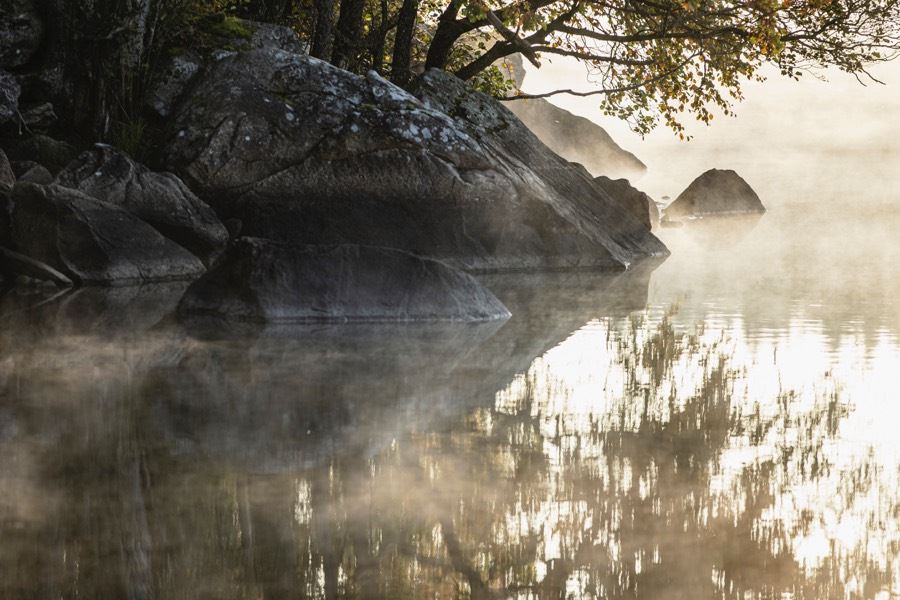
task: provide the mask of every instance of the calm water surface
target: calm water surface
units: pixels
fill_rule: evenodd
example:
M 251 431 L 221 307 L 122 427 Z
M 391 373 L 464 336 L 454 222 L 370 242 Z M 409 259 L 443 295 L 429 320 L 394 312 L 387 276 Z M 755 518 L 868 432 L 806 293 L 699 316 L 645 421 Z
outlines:
M 515 314 L 507 323 L 476 326 L 326 327 L 241 331 L 208 324 L 183 329 L 165 318 L 181 292 L 178 286 L 79 292 L 59 297 L 17 290 L 3 296 L 0 328 L 0 598 L 816 598 L 900 598 L 900 318 L 898 277 L 900 204 L 871 201 L 836 214 L 826 204 L 778 202 L 765 217 L 661 231 L 674 256 L 660 266 L 620 275 L 496 276 L 487 281 Z

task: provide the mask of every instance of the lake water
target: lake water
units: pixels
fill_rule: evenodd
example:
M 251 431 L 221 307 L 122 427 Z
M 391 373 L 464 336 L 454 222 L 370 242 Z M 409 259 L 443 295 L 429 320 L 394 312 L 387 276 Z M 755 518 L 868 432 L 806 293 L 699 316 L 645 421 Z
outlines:
M 673 254 L 665 263 L 618 275 L 495 276 L 487 281 L 515 314 L 509 322 L 475 326 L 299 327 L 250 332 L 216 327 L 182 328 L 166 319 L 183 286 L 89 290 L 61 296 L 20 291 L 5 294 L 0 306 L 0 598 L 900 598 L 900 315 L 897 272 L 899 211 L 886 197 L 857 203 L 837 217 L 830 203 L 776 201 L 765 217 L 704 223 L 660 232 Z
M 900 243 L 900 132 L 889 117 L 900 113 L 900 96 L 890 90 L 866 97 L 854 87 L 805 85 L 814 92 L 767 94 L 766 86 L 751 89 L 740 117 L 703 131 L 693 145 L 678 145 L 662 132 L 642 146 L 616 132 L 651 168 L 639 185 L 655 196 L 675 195 L 706 167 L 736 168 L 771 208 L 762 219 L 736 219 L 659 232 L 673 253 L 667 261 L 618 275 L 495 276 L 487 281 L 515 315 L 508 322 L 474 326 L 363 326 L 235 330 L 214 326 L 180 327 L 168 318 L 184 285 L 92 290 L 63 295 L 18 289 L 0 297 L 0 598 L 174 599 L 379 598 L 878 599 L 900 598 Z

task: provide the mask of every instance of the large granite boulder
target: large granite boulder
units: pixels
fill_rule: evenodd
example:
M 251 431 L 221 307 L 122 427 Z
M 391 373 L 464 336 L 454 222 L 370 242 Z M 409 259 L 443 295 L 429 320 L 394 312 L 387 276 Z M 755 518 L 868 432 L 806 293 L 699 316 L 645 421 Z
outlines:
M 43 33 L 43 25 L 38 13 L 36 3 L 32 0 L 3 0 L 0 4 L 0 68 L 19 67 L 27 63 L 35 53 L 41 44 Z
M 627 179 L 611 179 L 605 176 L 596 177 L 594 181 L 610 195 L 617 198 L 627 206 L 634 216 L 641 220 L 649 229 L 658 227 L 660 220 L 659 210 L 655 202 L 645 193 L 633 187 Z
M 507 318 L 510 314 L 497 299 L 471 276 L 440 263 L 397 250 L 353 245 L 322 246 L 292 245 L 254 238 L 240 238 L 231 245 L 226 254 L 209 272 L 190 286 L 179 306 L 181 316 L 208 315 L 229 319 L 270 322 L 347 321 L 477 321 Z
M 583 268 L 624 268 L 645 257 L 666 254 L 665 247 L 623 205 L 594 184 L 589 174 L 554 154 L 498 102 L 468 89 L 461 81 L 440 72 L 428 72 L 417 89 L 418 98 L 373 74 L 362 78 L 313 58 L 268 47 L 228 56 L 212 64 L 194 80 L 173 114 L 171 135 L 166 148 L 168 164 L 223 217 L 242 220 L 242 234 L 304 244 L 354 244 L 397 248 L 471 271 Z
M 203 264 L 185 249 L 164 237 L 152 227 L 124 209 L 88 196 L 72 189 L 56 185 L 45 186 L 28 183 L 17 183 L 12 190 L 12 221 L 11 234 L 13 249 L 28 257 L 46 264 L 76 281 L 94 284 L 112 284 L 195 278 L 204 272 Z
M 21 88 L 15 77 L 0 68 L 0 125 L 13 121 L 17 118 L 18 112 L 18 103 L 21 92 Z
M 221 252 L 228 240 L 228 233 L 211 208 L 196 197 L 175 174 L 153 172 L 133 160 L 126 154 L 110 146 L 98 144 L 91 150 L 84 152 L 57 175 L 55 183 L 78 190 L 88 195 L 123 208 L 150 224 L 166 237 L 183 246 L 208 264 Z
M 285 26 L 231 18 L 226 19 L 223 15 L 215 15 L 201 26 L 208 39 L 185 51 L 168 59 L 163 68 L 160 76 L 148 94 L 146 102 L 148 108 L 160 116 L 167 119 L 172 113 L 177 101 L 192 79 L 198 74 L 205 63 L 230 55 L 236 50 L 246 50 L 267 48 L 278 49 L 293 53 L 305 53 L 306 49 L 293 30 Z
M 756 192 L 733 170 L 712 169 L 697 177 L 664 211 L 664 219 L 676 221 L 707 216 L 754 214 L 765 213 L 765 208 Z

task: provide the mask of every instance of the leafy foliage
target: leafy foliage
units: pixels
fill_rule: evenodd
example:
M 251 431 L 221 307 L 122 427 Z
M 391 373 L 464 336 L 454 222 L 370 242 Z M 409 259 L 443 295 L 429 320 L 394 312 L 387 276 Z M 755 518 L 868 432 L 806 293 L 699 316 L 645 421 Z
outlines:
M 73 43 L 62 53 L 72 59 L 72 78 L 98 88 L 80 97 L 81 113 L 92 115 L 92 127 L 104 138 L 111 123 L 127 122 L 139 113 L 139 101 L 173 47 L 186 48 L 211 43 L 209 36 L 240 38 L 250 34 L 241 18 L 273 21 L 290 26 L 315 49 L 336 47 L 334 59 L 340 66 L 360 73 L 372 69 L 405 84 L 410 74 L 432 66 L 454 72 L 480 90 L 504 98 L 536 97 L 522 94 L 496 64 L 516 53 L 538 66 L 550 56 L 572 57 L 584 63 L 595 91 L 553 90 L 537 97 L 565 93 L 600 96 L 599 107 L 604 113 L 627 121 L 641 135 L 662 123 L 683 138 L 685 115 L 709 124 L 717 110 L 729 116 L 747 80 L 762 79 L 763 66 L 774 65 L 783 76 L 795 79 L 831 66 L 870 81 L 869 65 L 894 58 L 900 48 L 900 0 L 405 0 L 105 0 L 92 0 L 86 3 L 55 0 Z M 328 43 L 315 44 L 317 32 L 326 32 Z M 402 17 L 414 8 L 414 23 Z M 316 55 L 330 60 L 330 48 Z

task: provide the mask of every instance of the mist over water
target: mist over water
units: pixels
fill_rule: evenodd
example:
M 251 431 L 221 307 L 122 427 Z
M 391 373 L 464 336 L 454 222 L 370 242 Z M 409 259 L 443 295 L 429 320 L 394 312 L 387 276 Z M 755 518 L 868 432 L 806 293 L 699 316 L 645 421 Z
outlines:
M 897 278 L 900 193 L 891 91 L 836 82 L 752 86 L 737 118 L 694 127 L 695 141 L 681 144 L 662 131 L 641 142 L 610 126 L 613 137 L 649 165 L 637 185 L 655 197 L 675 196 L 706 168 L 733 168 L 748 180 L 770 210 L 762 217 L 710 220 L 658 233 L 673 253 L 667 261 L 619 274 L 494 275 L 484 280 L 514 314 L 508 322 L 483 325 L 282 327 L 264 330 L 204 324 L 177 325 L 169 318 L 184 286 L 84 290 L 58 295 L 38 290 L 13 290 L 0 299 L 0 598 L 813 598 L 900 598 L 900 403 L 900 315 Z

